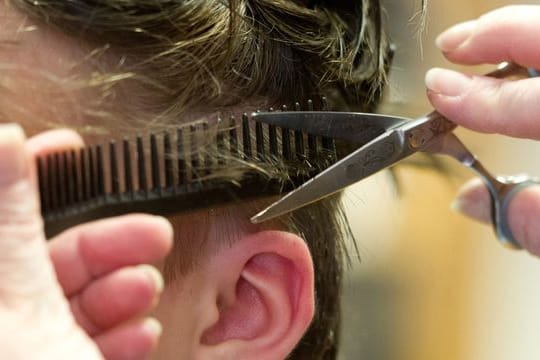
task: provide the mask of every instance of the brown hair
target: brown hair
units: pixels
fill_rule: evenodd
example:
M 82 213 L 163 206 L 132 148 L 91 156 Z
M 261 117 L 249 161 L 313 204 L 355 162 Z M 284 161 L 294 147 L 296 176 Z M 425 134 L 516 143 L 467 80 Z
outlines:
M 39 22 L 54 26 L 64 33 L 84 40 L 85 46 L 104 54 L 98 67 L 111 80 L 103 97 L 105 108 L 109 100 L 116 116 L 128 122 L 149 123 L 175 123 L 187 113 L 206 113 L 265 98 L 270 105 L 302 100 L 325 93 L 333 108 L 371 110 L 376 105 L 385 81 L 387 45 L 381 22 L 380 0 L 211 0 L 205 1 L 127 0 L 11 0 L 12 4 Z M 349 231 L 339 203 L 339 195 L 297 211 L 287 220 L 287 227 L 301 235 L 308 243 L 314 260 L 317 314 L 310 328 L 291 356 L 296 359 L 334 359 L 338 352 L 340 293 L 344 249 L 343 238 Z

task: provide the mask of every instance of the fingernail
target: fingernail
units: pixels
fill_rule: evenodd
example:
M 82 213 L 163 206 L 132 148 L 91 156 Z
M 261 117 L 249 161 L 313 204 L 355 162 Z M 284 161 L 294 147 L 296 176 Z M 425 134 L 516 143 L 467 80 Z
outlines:
M 154 284 L 156 290 L 160 293 L 163 291 L 164 287 L 164 281 L 162 276 L 160 272 L 154 267 L 146 264 L 143 264 L 138 266 L 140 269 L 144 271 Z
M 473 31 L 476 26 L 476 21 L 475 20 L 471 21 L 465 22 L 455 25 L 442 33 L 437 37 L 435 42 L 437 47 L 444 52 L 452 51 L 458 48 L 468 39 L 469 39 Z
M 473 78 L 458 72 L 446 69 L 437 68 L 433 68 L 426 73 L 425 80 L 425 84 L 428 89 L 429 90 L 437 94 L 452 97 L 460 96 L 471 84 Z
M 162 333 L 162 327 L 159 321 L 154 318 L 147 318 L 145 319 L 144 319 L 142 324 L 143 328 L 151 334 L 157 337 L 159 337 Z
M 174 231 L 173 225 L 172 225 L 170 220 L 165 217 L 161 216 L 154 216 L 155 220 L 162 223 L 163 225 L 167 230 L 166 230 L 169 234 L 168 236 L 172 238 Z
M 484 222 L 490 222 L 490 211 L 489 206 L 480 201 L 472 200 L 465 196 L 459 196 L 453 201 L 451 205 L 451 209 L 471 218 Z
M 0 186 L 5 186 L 14 182 L 24 175 L 27 164 L 25 145 L 25 140 L 26 138 L 24 132 L 20 126 L 16 124 L 0 124 Z

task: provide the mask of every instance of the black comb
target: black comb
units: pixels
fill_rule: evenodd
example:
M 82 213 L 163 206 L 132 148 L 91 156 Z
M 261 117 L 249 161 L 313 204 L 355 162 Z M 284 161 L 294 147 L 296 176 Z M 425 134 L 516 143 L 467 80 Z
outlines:
M 100 145 L 46 155 L 37 159 L 37 166 L 42 213 L 47 237 L 51 237 L 65 229 L 84 222 L 134 212 L 143 212 L 158 215 L 167 215 L 204 208 L 223 203 L 244 199 L 275 195 L 292 190 L 331 164 L 335 158 L 335 145 L 331 139 L 322 139 L 296 131 L 281 129 L 256 122 L 247 114 L 242 114 L 240 122 L 232 115 L 227 120 L 217 119 L 214 124 L 202 123 L 174 128 L 158 134 L 153 133 L 146 136 L 136 136 L 135 141 L 125 138 L 119 147 L 114 140 L 104 147 Z M 303 171 L 296 169 L 288 174 L 285 180 L 247 170 L 240 179 L 232 181 L 219 176 L 220 172 L 238 164 L 264 164 L 289 163 L 298 165 Z M 315 107 L 310 99 L 307 105 L 309 111 Z M 320 109 L 325 109 L 327 105 L 323 98 Z M 294 110 L 301 110 L 300 103 L 295 103 Z

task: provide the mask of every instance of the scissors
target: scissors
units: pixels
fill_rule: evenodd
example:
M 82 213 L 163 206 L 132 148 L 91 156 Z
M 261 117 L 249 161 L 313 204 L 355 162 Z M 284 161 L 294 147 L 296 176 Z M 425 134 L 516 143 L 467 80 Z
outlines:
M 508 208 L 511 200 L 521 189 L 540 183 L 540 179 L 526 176 L 494 177 L 465 146 L 453 132 L 457 126 L 435 111 L 421 118 L 413 119 L 403 117 L 370 113 L 309 111 L 305 112 L 288 112 L 254 113 L 252 119 L 280 127 L 303 131 L 310 134 L 364 144 L 355 151 L 331 166 L 251 218 L 252 223 L 259 223 L 290 212 L 331 195 L 379 171 L 389 167 L 418 152 L 449 155 L 478 174 L 488 188 L 491 200 L 491 215 L 494 229 L 501 243 L 508 247 L 517 249 L 521 246 L 516 242 L 508 223 Z M 512 63 L 505 63 L 487 76 L 510 79 L 538 76 L 537 72 Z M 374 137 L 366 142 L 366 132 Z

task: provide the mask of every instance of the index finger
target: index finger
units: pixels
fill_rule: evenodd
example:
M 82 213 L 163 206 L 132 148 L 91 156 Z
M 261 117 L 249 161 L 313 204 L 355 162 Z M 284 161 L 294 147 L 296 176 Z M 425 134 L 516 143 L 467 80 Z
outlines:
M 515 5 L 501 8 L 486 14 L 476 20 L 456 25 L 443 33 L 437 38 L 437 44 L 449 60 L 455 63 L 471 65 L 486 63 L 496 64 L 506 61 L 511 61 L 527 67 L 540 68 L 540 46 L 535 46 L 538 42 L 538 35 L 540 31 L 540 6 L 534 5 Z
M 26 147 L 30 153 L 34 155 L 34 156 L 47 154 L 59 151 L 63 151 L 69 149 L 76 149 L 84 146 L 84 142 L 80 135 L 73 130 L 65 129 L 57 129 L 53 130 L 49 130 L 34 136 L 27 140 Z
M 92 280 L 107 273 L 125 266 L 155 262 L 163 259 L 172 247 L 173 230 L 169 222 L 162 217 L 140 214 L 132 214 L 93 222 L 77 226 L 62 233 L 49 242 L 49 252 L 55 268 L 57 276 L 66 296 L 72 295 L 88 284 Z

